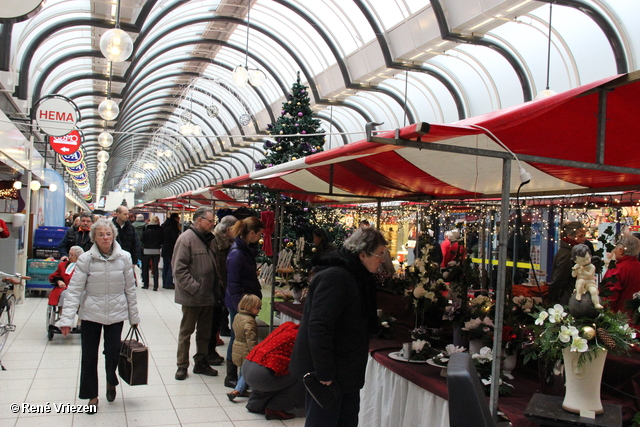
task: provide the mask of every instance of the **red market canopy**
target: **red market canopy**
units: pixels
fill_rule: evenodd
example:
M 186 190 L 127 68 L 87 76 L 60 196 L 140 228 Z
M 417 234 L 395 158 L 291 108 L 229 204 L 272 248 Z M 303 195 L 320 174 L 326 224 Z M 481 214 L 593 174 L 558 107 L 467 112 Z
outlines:
M 236 199 L 244 198 L 244 192 L 240 190 L 227 189 L 223 190 L 215 187 L 208 187 L 186 192 L 179 195 L 177 199 L 196 206 L 213 206 L 214 203 L 225 204 L 232 206 L 243 206 L 246 204 Z M 227 192 L 233 194 L 235 197 L 230 196 Z
M 418 123 L 398 130 L 369 135 L 367 139 L 225 181 L 211 190 L 227 187 L 238 187 L 258 183 L 296 198 L 318 203 L 339 202 L 363 202 L 362 197 L 391 199 L 468 198 L 500 197 L 502 187 L 502 159 L 517 156 L 521 165 L 531 176 L 530 183 L 521 188 L 521 195 L 586 193 L 595 191 L 636 190 L 640 182 L 640 150 L 636 149 L 640 126 L 638 100 L 640 97 L 640 72 L 631 74 L 611 77 L 546 98 L 461 121 L 451 125 Z M 511 168 L 510 193 L 515 193 L 520 183 L 520 167 Z

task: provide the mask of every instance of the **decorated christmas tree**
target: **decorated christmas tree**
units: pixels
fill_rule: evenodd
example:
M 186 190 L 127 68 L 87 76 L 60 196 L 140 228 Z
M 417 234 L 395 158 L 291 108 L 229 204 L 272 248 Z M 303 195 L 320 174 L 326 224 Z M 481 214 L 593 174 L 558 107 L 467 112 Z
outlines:
M 266 150 L 265 158 L 256 163 L 256 171 L 298 159 L 322 151 L 324 144 L 324 131 L 320 127 L 320 120 L 313 117 L 307 87 L 300 83 L 300 73 L 298 72 L 296 82 L 292 85 L 291 92 L 283 103 L 280 116 L 276 122 L 267 126 L 267 130 L 273 139 L 263 143 Z M 334 210 L 323 208 L 314 208 L 308 203 L 280 195 L 259 184 L 253 184 L 249 202 L 257 208 L 273 207 L 278 201 L 283 205 L 284 211 L 282 229 L 282 247 L 296 252 L 299 238 L 304 237 L 305 243 L 303 250 L 305 257 L 310 257 L 312 253 L 313 231 L 317 226 L 325 229 L 334 243 L 340 246 L 346 237 L 346 230 L 340 222 L 340 213 Z
M 282 105 L 281 114 L 275 123 L 267 125 L 267 132 L 274 137 L 274 140 L 265 141 L 264 145 L 266 152 L 265 158 L 256 163 L 256 170 L 267 168 L 301 158 L 323 150 L 325 140 L 323 135 L 314 135 L 325 133 L 320 127 L 320 120 L 313 117 L 307 87 L 300 83 L 300 73 L 298 72 L 296 82 L 292 85 L 291 93 L 287 95 L 287 99 Z

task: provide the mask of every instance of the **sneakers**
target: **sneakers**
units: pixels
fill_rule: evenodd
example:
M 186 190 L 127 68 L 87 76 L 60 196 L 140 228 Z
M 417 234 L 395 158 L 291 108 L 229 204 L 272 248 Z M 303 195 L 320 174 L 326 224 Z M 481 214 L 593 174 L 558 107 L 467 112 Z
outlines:
M 176 372 L 175 377 L 176 380 L 181 380 L 179 381 L 185 380 L 188 376 L 187 368 L 183 368 L 179 367 Z
M 210 365 L 217 366 L 221 365 L 224 361 L 225 360 L 223 357 L 216 353 L 213 354 L 206 357 L 206 362 Z
M 267 408 L 265 410 L 265 418 L 268 420 L 274 419 L 281 420 L 286 420 L 295 418 L 295 415 L 287 412 L 271 410 Z
M 227 393 L 227 396 L 230 401 L 234 401 L 235 399 L 236 398 L 241 396 L 242 395 L 239 391 L 235 390 L 231 391 L 232 392 Z
M 212 368 L 208 364 L 203 362 L 196 363 L 193 369 L 193 373 L 200 374 L 210 376 L 216 376 L 218 375 L 218 371 Z

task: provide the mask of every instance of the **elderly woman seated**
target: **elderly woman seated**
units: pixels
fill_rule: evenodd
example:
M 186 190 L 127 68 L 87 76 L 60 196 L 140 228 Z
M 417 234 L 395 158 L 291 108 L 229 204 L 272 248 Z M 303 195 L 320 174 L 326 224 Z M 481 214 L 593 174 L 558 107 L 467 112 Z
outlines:
M 80 246 L 72 246 L 69 251 L 68 259 L 59 263 L 56 271 L 49 276 L 49 282 L 54 286 L 50 293 L 48 303 L 50 305 L 62 307 L 64 296 L 63 292 L 67 289 L 68 285 L 75 270 L 78 257 L 85 252 Z

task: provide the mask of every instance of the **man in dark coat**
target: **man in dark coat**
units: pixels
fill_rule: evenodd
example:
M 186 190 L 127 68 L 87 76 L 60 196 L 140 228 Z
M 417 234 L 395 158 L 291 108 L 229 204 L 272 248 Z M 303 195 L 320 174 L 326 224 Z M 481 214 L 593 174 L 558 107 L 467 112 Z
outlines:
M 86 252 L 92 247 L 93 243 L 90 238 L 90 228 L 93 223 L 91 215 L 84 211 L 80 216 L 80 226 L 76 228 L 73 226 L 68 228 L 63 237 L 58 247 L 58 250 L 62 261 L 67 261 L 70 248 L 73 246 L 80 246 Z
M 329 385 L 336 381 L 341 392 L 333 404 L 323 408 L 307 393 L 306 406 L 306 427 L 356 426 L 358 422 L 359 393 L 364 383 L 369 341 L 377 327 L 375 282 L 373 276 L 383 260 L 386 241 L 379 231 L 369 227 L 356 230 L 339 251 L 327 254 L 320 260 L 309 288 L 298 336 L 295 343 L 290 366 L 291 371 L 301 379 L 306 373 L 314 372 L 321 383 Z
M 163 241 L 161 250 L 161 254 L 163 261 L 162 281 L 164 289 L 174 289 L 174 284 L 171 263 L 175 245 L 180 233 L 179 225 L 180 217 L 178 213 L 172 213 L 162 225 L 163 231 Z
M 137 265 L 140 255 L 140 244 L 138 240 L 137 233 L 132 223 L 128 220 L 129 212 L 128 208 L 125 206 L 119 206 L 114 213 L 113 222 L 118 232 L 116 239 L 122 249 L 130 253 L 133 265 Z

